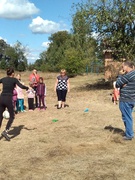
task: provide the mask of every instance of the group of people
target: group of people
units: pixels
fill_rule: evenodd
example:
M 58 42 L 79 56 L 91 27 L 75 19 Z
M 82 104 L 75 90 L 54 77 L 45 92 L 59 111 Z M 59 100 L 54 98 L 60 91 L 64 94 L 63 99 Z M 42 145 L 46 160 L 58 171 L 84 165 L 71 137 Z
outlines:
M 7 76 L 1 79 L 0 78 L 0 83 L 4 84 L 3 85 L 3 89 L 2 92 L 0 96 L 0 126 L 1 128 L 3 117 L 3 113 L 5 110 L 5 108 L 7 108 L 9 112 L 10 116 L 5 129 L 2 133 L 1 135 L 6 138 L 9 142 L 10 139 L 8 135 L 8 132 L 13 122 L 15 116 L 14 111 L 13 94 L 15 87 L 17 87 L 21 89 L 26 89 L 26 90 L 28 94 L 28 106 L 29 110 L 34 110 L 34 104 L 33 106 L 34 98 L 35 96 L 36 107 L 41 108 L 41 101 L 43 104 L 43 108 L 46 108 L 44 100 L 44 98 L 46 95 L 46 87 L 43 81 L 43 78 L 38 76 L 37 71 L 33 69 L 33 73 L 30 76 L 30 83 L 28 87 L 21 83 L 21 81 L 20 76 L 14 77 L 14 69 L 10 68 L 8 69 L 7 70 Z M 135 70 L 133 62 L 124 61 L 122 65 L 123 70 L 124 74 L 118 77 L 114 85 L 115 90 L 119 88 L 119 108 L 121 112 L 123 121 L 125 126 L 125 134 L 123 138 L 125 140 L 131 140 L 134 138 L 133 123 L 133 119 L 132 115 L 133 109 L 135 105 Z M 56 81 L 54 89 L 57 94 L 58 102 L 57 110 L 65 107 L 66 97 L 67 92 L 69 92 L 70 88 L 69 78 L 66 74 L 66 69 L 61 69 L 60 74 L 56 79 Z M 22 103 L 19 98 L 18 103 Z
M 7 109 L 10 115 L 5 129 L 1 134 L 2 136 L 6 138 L 6 140 L 10 141 L 10 137 L 8 136 L 8 132 L 12 124 L 15 117 L 15 110 L 18 112 L 24 112 L 24 98 L 23 89 L 25 89 L 27 93 L 28 101 L 28 111 L 33 111 L 36 107 L 40 110 L 42 109 L 41 108 L 45 110 L 46 108 L 45 98 L 46 94 L 46 85 L 45 85 L 43 77 L 40 77 L 37 73 L 36 69 L 35 68 L 29 78 L 29 86 L 25 86 L 23 82 L 21 80 L 21 76 L 19 73 L 15 78 L 14 75 L 14 69 L 12 68 L 8 68 L 7 71 L 7 76 L 1 79 L 0 78 L 0 83 L 2 83 L 3 87 L 2 94 L 1 92 L 0 99 L 0 126 L 1 128 L 3 117 L 3 112 Z M 63 108 L 65 107 L 66 95 L 70 88 L 69 85 L 69 79 L 67 75 L 66 76 L 66 71 L 67 70 L 63 69 L 60 71 L 60 75 L 56 78 L 55 89 L 57 96 L 58 100 L 58 104 L 57 109 Z M 43 107 L 41 107 L 42 103 Z M 34 103 L 35 100 L 35 105 Z
M 26 91 L 28 99 L 28 109 L 29 111 L 33 111 L 34 109 L 38 107 L 40 109 L 38 110 L 44 109 L 45 111 L 46 107 L 45 102 L 46 90 L 46 86 L 44 82 L 43 77 L 39 77 L 36 70 L 34 69 L 32 73 L 29 78 L 29 89 Z M 24 93 L 22 88 L 17 85 L 14 87 L 13 94 L 13 104 L 15 113 L 24 112 L 25 112 L 24 105 Z M 24 85 L 24 84 L 21 79 L 21 74 L 17 74 L 16 78 L 17 78 L 20 83 Z M 41 109 L 41 102 L 43 106 Z M 35 100 L 35 106 L 34 103 L 34 98 Z

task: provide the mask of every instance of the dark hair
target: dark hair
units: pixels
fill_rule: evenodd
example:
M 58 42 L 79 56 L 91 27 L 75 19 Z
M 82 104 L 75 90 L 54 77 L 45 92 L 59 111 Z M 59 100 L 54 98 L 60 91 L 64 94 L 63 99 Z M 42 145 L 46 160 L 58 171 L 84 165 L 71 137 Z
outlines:
M 41 77 L 38 79 L 43 81 L 43 77 Z
M 12 68 L 8 68 L 7 70 L 7 74 L 8 76 L 12 75 L 13 72 L 14 74 L 14 69 Z
M 130 61 L 126 61 L 125 63 L 124 61 L 124 65 L 130 67 L 130 68 L 134 68 L 134 63 Z

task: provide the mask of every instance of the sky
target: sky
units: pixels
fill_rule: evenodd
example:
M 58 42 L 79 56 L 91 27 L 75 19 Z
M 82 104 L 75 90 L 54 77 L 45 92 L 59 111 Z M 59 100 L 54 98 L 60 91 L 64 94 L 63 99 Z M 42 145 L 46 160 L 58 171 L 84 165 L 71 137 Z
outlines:
M 7 44 L 14 45 L 18 40 L 24 46 L 26 47 L 27 51 L 27 55 L 28 63 L 33 63 L 39 58 L 39 54 L 47 49 L 49 42 L 48 37 L 49 37 L 54 33 L 64 30 L 70 31 L 70 30 L 72 26 L 72 21 L 71 14 L 73 14 L 73 10 L 72 6 L 74 3 L 76 4 L 80 2 L 85 2 L 85 0 L 30 0 L 0 0 L 0 39 L 1 39 L 5 40 Z

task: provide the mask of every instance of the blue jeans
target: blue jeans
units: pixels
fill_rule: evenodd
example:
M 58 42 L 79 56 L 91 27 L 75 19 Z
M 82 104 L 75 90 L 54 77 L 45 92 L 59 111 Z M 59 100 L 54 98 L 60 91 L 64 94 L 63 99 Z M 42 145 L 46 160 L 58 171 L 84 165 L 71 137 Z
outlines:
M 125 127 L 125 133 L 126 137 L 132 138 L 134 137 L 133 126 L 133 120 L 132 113 L 135 103 L 135 102 L 121 102 L 120 100 L 119 104 L 119 108 L 122 114 L 122 119 L 124 123 Z

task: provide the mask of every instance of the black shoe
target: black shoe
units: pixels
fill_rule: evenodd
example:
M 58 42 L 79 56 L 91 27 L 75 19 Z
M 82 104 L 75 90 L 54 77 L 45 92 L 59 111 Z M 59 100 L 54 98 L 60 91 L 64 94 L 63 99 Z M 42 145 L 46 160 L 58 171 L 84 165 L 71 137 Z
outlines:
M 125 136 L 124 135 L 123 140 L 132 140 L 132 138 Z
M 10 141 L 10 138 L 5 130 L 0 134 L 4 137 L 6 137 L 4 138 L 8 141 Z

